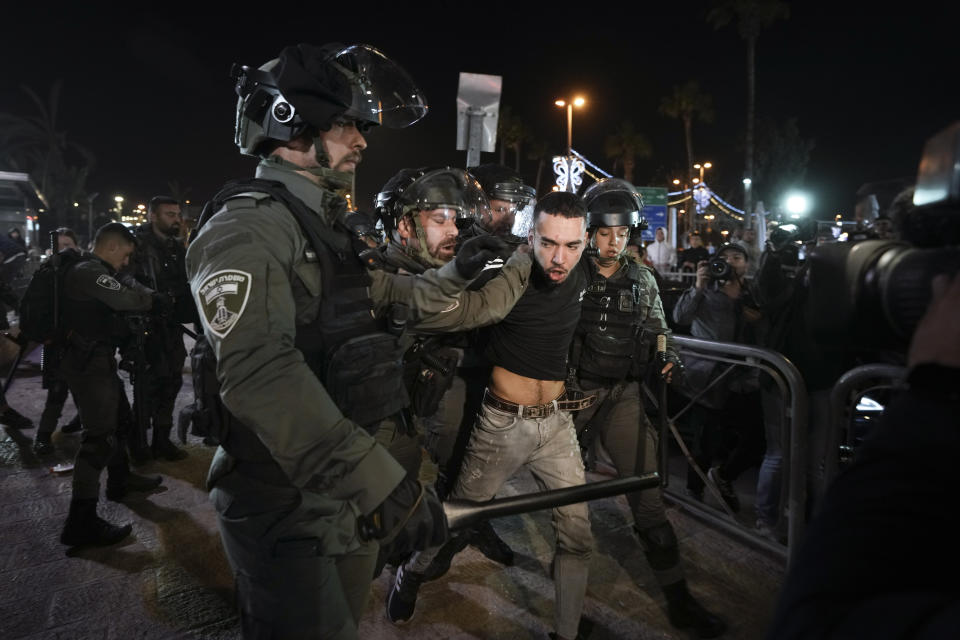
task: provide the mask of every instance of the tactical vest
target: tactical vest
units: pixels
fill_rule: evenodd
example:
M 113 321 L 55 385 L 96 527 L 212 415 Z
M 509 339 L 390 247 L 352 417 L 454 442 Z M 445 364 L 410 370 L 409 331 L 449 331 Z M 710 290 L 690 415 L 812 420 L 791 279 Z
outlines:
M 80 339 L 74 342 L 90 346 L 94 343 L 100 343 L 111 346 L 116 346 L 119 340 L 126 333 L 120 329 L 125 326 L 118 314 L 106 304 L 93 298 L 86 300 L 75 300 L 61 293 L 60 303 L 61 307 L 59 311 L 63 329 L 69 340 L 72 336 Z
M 230 199 L 252 193 L 265 193 L 283 204 L 297 221 L 319 263 L 322 281 L 320 310 L 314 322 L 296 327 L 295 347 L 303 353 L 307 365 L 322 383 L 343 415 L 373 434 L 383 419 L 400 413 L 409 403 L 403 380 L 403 354 L 397 336 L 386 331 L 386 321 L 376 319 L 370 292 L 372 280 L 363 262 L 359 259 L 353 238 L 341 224 L 325 225 L 309 207 L 277 181 L 251 179 L 230 183 L 205 207 L 197 226 L 197 230 Z M 228 416 L 220 434 L 212 434 L 237 461 L 262 464 L 260 477 L 269 481 L 280 481 L 284 476 L 264 446 L 250 429 L 231 416 L 223 406 L 219 412 Z M 205 388 L 206 405 L 212 404 L 212 390 Z M 213 357 L 213 349 L 206 349 L 207 357 Z
M 583 299 L 581 317 L 575 338 L 572 359 L 581 376 L 599 380 L 619 380 L 638 373 L 640 356 L 640 340 L 642 329 L 642 305 L 643 293 L 639 280 L 639 266 L 631 263 L 627 268 L 627 277 L 611 281 L 598 274 L 591 261 L 589 271 L 592 277 Z

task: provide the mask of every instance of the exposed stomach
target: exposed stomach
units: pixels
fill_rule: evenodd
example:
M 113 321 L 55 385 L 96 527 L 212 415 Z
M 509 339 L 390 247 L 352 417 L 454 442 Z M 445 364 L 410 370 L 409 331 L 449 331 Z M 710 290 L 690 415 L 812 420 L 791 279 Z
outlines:
M 518 404 L 527 405 L 539 405 L 546 404 L 558 398 L 564 392 L 564 381 L 556 380 L 539 380 L 519 375 L 496 365 L 493 369 L 488 387 L 495 395 L 504 400 Z

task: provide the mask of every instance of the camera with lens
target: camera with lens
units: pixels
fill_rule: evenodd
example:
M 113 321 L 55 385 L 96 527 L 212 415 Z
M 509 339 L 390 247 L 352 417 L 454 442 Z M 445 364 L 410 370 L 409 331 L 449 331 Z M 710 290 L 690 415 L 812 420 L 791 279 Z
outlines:
M 905 351 L 913 332 L 926 310 L 932 296 L 932 281 L 937 274 L 955 275 L 960 269 L 960 121 L 929 139 L 925 145 L 919 168 L 912 209 L 901 220 L 901 241 L 870 239 L 852 244 L 842 243 L 826 244 L 816 248 L 809 257 L 809 316 L 814 336 L 825 343 L 852 349 L 890 349 Z
M 721 257 L 714 257 L 708 263 L 707 268 L 709 279 L 716 281 L 725 281 L 731 279 L 732 270 L 731 266 L 726 260 Z

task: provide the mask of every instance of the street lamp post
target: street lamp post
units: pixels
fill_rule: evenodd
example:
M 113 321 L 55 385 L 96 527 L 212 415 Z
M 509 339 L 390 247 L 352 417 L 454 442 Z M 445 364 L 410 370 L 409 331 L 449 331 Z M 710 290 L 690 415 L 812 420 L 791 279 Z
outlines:
M 574 156 L 572 149 L 572 116 L 574 107 L 582 107 L 585 103 L 585 98 L 578 96 L 570 100 L 557 99 L 555 105 L 561 108 L 566 107 L 567 115 L 567 147 L 565 156 L 557 156 L 553 158 L 555 172 L 557 176 L 556 189 L 569 191 L 575 193 L 582 180 L 583 164 L 582 160 Z
M 555 105 L 561 108 L 566 107 L 567 113 L 567 156 L 572 155 L 572 116 L 574 107 L 581 108 L 585 103 L 585 98 L 578 96 L 570 100 L 559 99 L 555 101 Z

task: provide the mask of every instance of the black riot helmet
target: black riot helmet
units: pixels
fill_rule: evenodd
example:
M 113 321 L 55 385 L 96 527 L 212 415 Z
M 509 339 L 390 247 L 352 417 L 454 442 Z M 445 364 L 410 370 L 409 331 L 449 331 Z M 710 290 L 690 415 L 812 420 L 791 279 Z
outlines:
M 614 178 L 608 178 L 599 181 L 591 186 L 582 194 L 587 210 L 587 228 L 625 226 L 630 228 L 644 225 L 643 212 L 643 201 L 633 185 L 625 180 Z
M 404 70 L 378 50 L 363 44 L 346 46 L 334 43 L 318 47 L 307 44 L 286 47 L 277 58 L 256 69 L 235 64 L 231 72 L 238 97 L 235 130 L 235 142 L 243 154 L 258 155 L 262 143 L 271 140 L 285 142 L 311 131 L 327 130 L 339 120 L 353 122 L 362 130 L 375 124 L 401 129 L 424 117 L 428 108 L 424 97 Z
M 510 225 L 517 212 L 522 210 L 534 203 L 536 196 L 536 190 L 531 186 L 525 185 L 521 176 L 515 170 L 500 164 L 488 163 L 469 169 L 469 173 L 478 181 L 489 200 L 498 200 L 509 203 L 508 210 L 499 212 L 510 216 Z M 477 222 L 487 231 L 491 230 L 491 219 L 482 218 Z
M 489 213 L 489 204 L 480 184 L 464 170 L 450 167 L 427 167 L 414 169 L 403 169 L 389 180 L 375 199 L 375 211 L 386 234 L 396 240 L 394 232 L 402 218 L 410 215 L 419 240 L 420 250 L 409 249 L 410 256 L 430 266 L 441 265 L 427 253 L 425 233 L 417 212 L 441 210 L 455 219 L 458 228 L 463 229 Z

